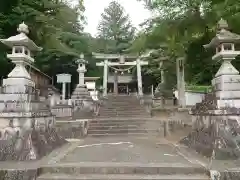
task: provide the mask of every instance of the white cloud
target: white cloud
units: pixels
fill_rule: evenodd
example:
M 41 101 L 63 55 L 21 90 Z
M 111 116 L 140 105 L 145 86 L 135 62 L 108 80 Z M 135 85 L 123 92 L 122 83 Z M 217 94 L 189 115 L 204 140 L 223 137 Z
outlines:
M 101 19 L 101 13 L 103 13 L 105 7 L 106 8 L 112 0 L 85 0 L 84 3 L 86 9 L 85 14 L 87 18 L 87 23 L 88 23 L 85 28 L 85 31 L 91 33 L 92 35 L 96 35 L 97 31 L 97 26 L 99 22 Z M 136 0 L 117 0 L 125 9 L 126 13 L 130 16 L 132 22 L 135 27 L 139 28 L 139 24 L 140 24 L 152 16 L 151 12 L 144 8 L 144 5 Z

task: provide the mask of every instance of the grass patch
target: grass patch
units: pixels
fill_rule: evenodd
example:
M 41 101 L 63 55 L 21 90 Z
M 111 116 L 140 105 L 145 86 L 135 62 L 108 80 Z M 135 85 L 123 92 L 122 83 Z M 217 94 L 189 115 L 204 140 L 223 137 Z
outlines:
M 211 86 L 203 86 L 193 85 L 189 85 L 191 86 L 186 86 L 186 90 L 188 91 L 197 92 L 204 93 L 212 91 L 211 90 Z

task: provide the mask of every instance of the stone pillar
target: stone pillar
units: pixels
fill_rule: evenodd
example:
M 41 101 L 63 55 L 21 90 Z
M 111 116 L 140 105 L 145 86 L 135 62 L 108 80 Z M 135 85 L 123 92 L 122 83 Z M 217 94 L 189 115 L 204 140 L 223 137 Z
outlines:
M 66 83 L 62 83 L 62 100 L 65 100 L 66 94 Z
M 114 74 L 114 94 L 116 94 L 117 96 L 118 92 L 118 75 L 116 71 Z
M 160 106 L 163 107 L 165 105 L 165 101 L 163 91 L 165 87 L 165 79 L 164 74 L 163 63 L 164 63 L 162 59 L 159 64 L 161 76 L 161 88 L 160 90 L 161 92 L 162 90 L 161 95 L 160 99 L 161 97 L 161 102 Z
M 165 70 L 161 69 L 161 83 L 164 84 L 165 82 L 164 71 Z
M 79 85 L 82 86 L 84 85 L 84 72 L 79 71 Z
M 178 105 L 183 108 L 187 107 L 186 106 L 185 89 L 185 83 L 184 66 L 184 58 L 178 58 L 176 62 L 177 70 L 177 83 L 178 95 L 178 99 L 179 103 Z
M 107 96 L 107 87 L 108 73 L 108 60 L 104 60 L 104 67 L 103 82 L 103 96 Z
M 137 59 L 136 61 L 137 65 L 136 63 L 137 69 L 137 74 L 138 88 L 138 92 L 139 96 L 143 96 L 142 83 L 141 67 L 141 63 L 140 59 Z
M 50 95 L 52 96 L 49 96 L 50 102 L 50 106 L 53 107 L 54 106 L 56 101 L 55 102 L 55 98 L 54 95 Z

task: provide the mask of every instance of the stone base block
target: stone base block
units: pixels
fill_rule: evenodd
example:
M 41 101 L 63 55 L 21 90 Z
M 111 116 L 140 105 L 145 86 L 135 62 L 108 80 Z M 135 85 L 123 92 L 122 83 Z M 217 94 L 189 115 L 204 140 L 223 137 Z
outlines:
M 42 131 L 33 130 L 33 131 L 24 133 L 24 136 L 19 137 L 15 136 L 16 137 L 10 137 L 6 140 L 0 140 L 0 161 L 23 161 L 38 160 L 47 155 L 55 149 L 61 146 L 66 143 L 66 140 L 61 137 L 56 133 L 55 129 L 49 129 L 48 130 Z
M 27 180 L 32 180 L 36 179 L 39 174 L 37 169 L 35 170 L 0 170 L 0 179 L 3 180 L 25 180 L 29 179 Z

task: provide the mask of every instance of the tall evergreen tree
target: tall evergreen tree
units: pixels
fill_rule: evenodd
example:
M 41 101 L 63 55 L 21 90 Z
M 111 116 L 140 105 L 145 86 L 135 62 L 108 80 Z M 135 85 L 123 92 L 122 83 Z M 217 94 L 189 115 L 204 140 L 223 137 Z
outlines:
M 107 40 L 106 51 L 110 53 L 122 53 L 130 47 L 130 43 L 131 43 L 134 37 L 135 31 L 135 29 L 132 24 L 130 20 L 129 15 L 125 14 L 124 9 L 118 2 L 114 1 L 112 1 L 107 8 L 104 9 L 104 13 L 101 14 L 102 19 L 99 24 L 98 28 L 99 34 L 98 34 L 101 39 Z

